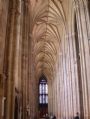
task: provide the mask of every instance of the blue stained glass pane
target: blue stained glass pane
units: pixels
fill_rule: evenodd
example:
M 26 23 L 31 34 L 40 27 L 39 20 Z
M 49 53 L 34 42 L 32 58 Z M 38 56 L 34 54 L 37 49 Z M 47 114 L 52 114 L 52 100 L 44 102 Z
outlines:
M 43 104 L 45 104 L 45 95 L 43 95 Z
M 48 96 L 46 94 L 46 103 L 48 103 Z
M 44 83 L 43 85 L 43 95 L 44 93 Z
M 41 83 L 41 94 L 43 94 L 43 85 Z
M 46 83 L 46 94 L 48 94 L 48 85 Z
M 46 81 L 45 80 L 41 80 L 40 84 L 39 85 L 39 103 L 42 104 L 47 104 L 48 102 L 48 86 Z
M 40 104 L 42 104 L 42 96 L 40 94 L 39 99 Z
M 39 94 L 41 94 L 41 83 L 39 86 Z

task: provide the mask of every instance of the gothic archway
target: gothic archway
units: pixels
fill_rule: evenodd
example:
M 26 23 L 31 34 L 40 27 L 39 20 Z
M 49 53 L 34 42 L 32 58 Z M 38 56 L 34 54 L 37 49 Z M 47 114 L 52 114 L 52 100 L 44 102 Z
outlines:
M 48 112 L 48 88 L 47 79 L 43 76 L 42 76 L 39 81 L 39 115 L 40 117 L 44 117 Z

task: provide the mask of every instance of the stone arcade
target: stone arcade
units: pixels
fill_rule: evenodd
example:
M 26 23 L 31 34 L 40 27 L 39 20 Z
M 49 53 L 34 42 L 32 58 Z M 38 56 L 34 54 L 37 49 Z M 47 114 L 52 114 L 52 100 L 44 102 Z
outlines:
M 48 113 L 51 114 L 51 113 L 56 115 L 57 119 L 73 119 L 78 111 L 80 119 L 90 119 L 90 0 L 0 0 L 0 119 L 40 119 L 39 110 L 39 82 L 41 77 L 43 76 L 47 79 L 48 89 Z

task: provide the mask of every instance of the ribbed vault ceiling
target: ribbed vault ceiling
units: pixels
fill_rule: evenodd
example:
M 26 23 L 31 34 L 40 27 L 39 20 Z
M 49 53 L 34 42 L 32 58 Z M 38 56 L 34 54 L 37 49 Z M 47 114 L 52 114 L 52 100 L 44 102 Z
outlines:
M 35 64 L 35 68 L 36 74 L 38 78 L 43 74 L 48 78 L 49 78 L 53 75 L 56 61 L 57 61 L 58 53 L 58 52 L 60 48 L 61 37 L 63 32 L 62 32 L 65 27 L 65 22 L 66 20 L 64 10 L 64 0 L 63 1 L 63 2 L 60 0 L 30 0 L 30 4 L 31 4 L 30 8 L 31 18 L 31 31 L 33 43 L 34 44 L 33 51 L 34 52 L 33 55 Z

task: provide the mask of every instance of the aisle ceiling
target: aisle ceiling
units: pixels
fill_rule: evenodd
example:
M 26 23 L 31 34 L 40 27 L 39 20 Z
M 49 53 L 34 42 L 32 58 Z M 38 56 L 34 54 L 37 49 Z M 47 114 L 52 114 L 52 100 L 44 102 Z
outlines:
M 34 44 L 33 50 L 35 66 L 35 70 L 38 78 L 43 74 L 48 78 L 52 77 L 53 74 L 55 69 L 55 64 L 57 60 L 58 54 L 59 49 L 60 51 L 60 44 L 63 32 L 63 30 L 65 27 L 66 18 L 65 11 L 67 11 L 67 9 L 66 5 L 68 2 L 68 0 L 30 0 L 30 4 L 31 4 L 30 8 L 31 18 L 31 28 L 33 44 Z

